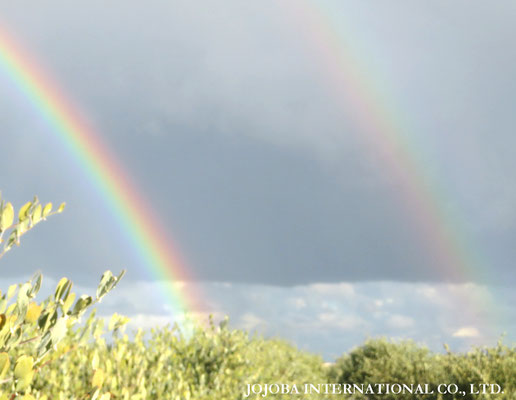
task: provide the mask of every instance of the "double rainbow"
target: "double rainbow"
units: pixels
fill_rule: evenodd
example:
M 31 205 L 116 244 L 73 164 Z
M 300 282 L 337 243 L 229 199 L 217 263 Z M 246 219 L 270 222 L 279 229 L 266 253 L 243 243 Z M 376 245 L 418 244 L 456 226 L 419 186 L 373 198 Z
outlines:
M 422 242 L 428 246 L 428 254 L 435 258 L 434 266 L 442 269 L 441 274 L 445 278 L 469 281 L 485 269 L 485 264 L 462 226 L 459 218 L 447 210 L 444 192 L 430 175 L 417 151 L 417 146 L 411 142 L 411 131 L 399 112 L 393 109 L 379 97 L 377 88 L 363 71 L 369 71 L 359 64 L 360 57 L 353 54 L 332 19 L 331 10 L 325 10 L 321 2 L 306 0 L 283 0 L 288 16 L 295 15 L 299 24 L 297 29 L 306 33 L 306 41 L 313 44 L 313 51 L 318 54 L 326 76 L 335 94 L 336 101 L 351 100 L 356 121 L 367 142 L 380 154 L 390 174 L 398 183 L 400 200 L 417 222 Z M 147 269 L 152 272 L 155 278 L 169 282 L 189 279 L 186 269 L 173 248 L 173 244 L 149 211 L 148 204 L 130 182 L 129 178 L 114 157 L 91 128 L 77 116 L 67 100 L 61 96 L 56 85 L 43 75 L 36 64 L 20 53 L 20 49 L 10 41 L 5 33 L 0 31 L 0 66 L 29 98 L 36 108 L 45 118 L 70 152 L 74 155 L 92 182 L 102 193 L 105 201 L 138 252 Z M 170 287 L 166 294 L 175 309 L 194 310 L 198 296 L 180 293 L 177 288 Z M 484 305 L 489 299 L 472 296 L 466 300 L 468 307 L 491 308 Z

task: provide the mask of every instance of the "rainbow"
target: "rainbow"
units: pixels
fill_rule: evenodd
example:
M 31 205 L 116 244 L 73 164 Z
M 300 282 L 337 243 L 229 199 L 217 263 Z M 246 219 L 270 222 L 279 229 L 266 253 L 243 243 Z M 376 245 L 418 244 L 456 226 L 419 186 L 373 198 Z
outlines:
M 385 85 L 375 81 L 377 74 L 361 62 L 365 53 L 363 46 L 358 46 L 358 38 L 351 30 L 347 31 L 346 20 L 336 19 L 336 10 L 325 6 L 325 2 L 306 0 L 302 1 L 286 0 L 280 3 L 290 23 L 294 22 L 299 37 L 306 42 L 307 51 L 317 59 L 322 70 L 320 74 L 324 79 L 337 102 L 345 102 L 346 111 L 350 111 L 366 145 L 379 156 L 386 170 L 398 187 L 399 202 L 415 222 L 420 238 L 440 275 L 445 282 L 465 282 L 478 281 L 488 264 L 469 235 L 458 210 L 449 210 L 446 193 L 435 176 L 431 173 L 422 148 L 415 142 L 409 116 L 394 106 L 393 96 L 385 92 Z M 500 333 L 490 332 L 502 317 L 496 314 L 493 297 L 489 292 L 480 294 L 469 293 L 458 299 L 462 304 L 455 305 L 461 312 L 470 313 L 471 319 L 482 325 L 487 336 Z
M 165 297 L 173 316 L 181 317 L 188 313 L 188 318 L 196 318 L 195 314 L 200 308 L 201 301 L 198 293 L 192 293 L 193 288 L 189 284 L 188 293 L 181 290 L 181 282 L 193 280 L 188 274 L 186 267 L 174 245 L 149 209 L 149 204 L 131 182 L 130 178 L 115 157 L 101 140 L 98 134 L 80 117 L 67 99 L 63 97 L 56 83 L 51 81 L 47 74 L 44 74 L 39 65 L 29 58 L 15 42 L 5 32 L 0 30 L 0 68 L 15 84 L 47 122 L 62 143 L 77 162 L 94 187 L 101 195 L 111 213 L 120 226 L 121 231 L 125 233 L 144 267 L 152 274 L 152 278 L 161 282 Z

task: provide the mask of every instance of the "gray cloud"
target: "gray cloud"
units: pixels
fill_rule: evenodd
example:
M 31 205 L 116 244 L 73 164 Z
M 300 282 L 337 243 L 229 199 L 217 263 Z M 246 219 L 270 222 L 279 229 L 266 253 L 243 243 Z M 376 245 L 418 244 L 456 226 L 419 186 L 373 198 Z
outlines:
M 353 98 L 346 93 L 331 91 L 334 82 L 316 48 L 310 47 L 291 13 L 272 2 L 242 4 L 236 1 L 199 6 L 183 1 L 139 4 L 88 2 L 79 6 L 57 1 L 37 5 L 20 2 L 0 2 L 2 19 L 55 77 L 126 167 L 170 231 L 198 280 L 248 282 L 282 285 L 365 280 L 429 281 L 452 280 L 452 276 L 443 276 L 421 233 L 421 229 L 398 194 L 398 183 L 385 166 L 380 149 L 369 146 L 353 114 Z M 463 2 L 408 6 L 401 2 L 374 6 L 369 2 L 353 2 L 346 5 L 329 3 L 335 10 L 333 23 L 346 34 L 351 51 L 386 108 L 401 121 L 419 163 L 417 170 L 438 181 L 440 205 L 454 217 L 449 228 L 483 259 L 481 272 L 461 279 L 513 283 L 512 262 L 514 255 L 515 210 L 513 110 L 512 72 L 515 66 L 513 8 L 509 1 L 497 8 Z M 0 78 L 0 115 L 3 125 L 2 148 L 10 150 L 0 158 L 3 195 L 20 204 L 37 192 L 43 200 L 68 201 L 68 211 L 25 238 L 24 249 L 14 251 L 3 261 L 8 275 L 40 268 L 55 277 L 65 272 L 90 285 L 105 268 L 129 268 L 128 279 L 148 278 L 147 268 L 134 253 L 80 169 L 8 79 Z

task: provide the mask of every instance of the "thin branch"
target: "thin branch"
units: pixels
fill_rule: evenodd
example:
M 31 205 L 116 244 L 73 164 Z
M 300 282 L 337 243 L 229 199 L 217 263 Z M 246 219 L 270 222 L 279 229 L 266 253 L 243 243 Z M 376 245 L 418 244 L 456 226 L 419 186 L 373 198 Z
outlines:
M 41 335 L 38 335 L 38 336 L 28 339 L 25 340 L 20 342 L 18 345 L 22 345 L 28 343 L 29 343 L 36 340 L 41 338 Z

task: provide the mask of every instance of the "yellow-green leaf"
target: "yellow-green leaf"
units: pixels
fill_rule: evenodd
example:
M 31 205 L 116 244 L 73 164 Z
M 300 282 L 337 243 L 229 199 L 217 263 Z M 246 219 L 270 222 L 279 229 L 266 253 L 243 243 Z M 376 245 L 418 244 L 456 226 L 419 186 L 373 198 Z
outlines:
M 55 345 L 57 343 L 65 336 L 67 328 L 67 320 L 64 318 L 60 318 L 52 329 L 51 334 L 52 341 Z
M 18 379 L 24 380 L 28 378 L 33 371 L 33 364 L 34 362 L 32 357 L 24 355 L 23 355 L 18 358 L 18 359 L 15 366 L 14 373 L 15 378 Z
M 64 202 L 62 203 L 61 203 L 57 211 L 59 213 L 61 213 L 64 209 L 66 205 L 66 203 Z
M 50 202 L 51 203 L 47 203 L 43 209 L 43 213 L 42 215 L 44 219 L 51 211 L 52 209 L 52 203 Z
M 39 305 L 35 303 L 30 303 L 25 317 L 25 321 L 29 323 L 34 323 L 39 317 L 42 311 L 42 307 Z
M 26 232 L 29 228 L 30 224 L 30 220 L 28 219 L 23 219 L 23 221 L 22 221 L 18 224 L 17 229 L 19 233 L 19 237 L 20 236 Z
M 94 370 L 98 369 L 99 365 L 99 358 L 98 353 L 99 352 L 95 351 L 93 356 L 92 358 L 91 365 Z
M 100 387 L 103 385 L 104 379 L 104 373 L 102 369 L 96 369 L 92 379 L 92 386 L 101 388 Z
M 3 231 L 11 226 L 14 220 L 14 211 L 13 207 L 11 203 L 7 203 L 2 212 L 0 216 L 0 232 Z
M 4 376 L 9 369 L 10 365 L 10 361 L 9 356 L 6 352 L 2 352 L 1 354 L 0 352 L 0 378 L 4 377 Z
M 7 300 L 8 300 L 13 297 L 18 286 L 19 285 L 14 284 L 10 286 L 9 287 L 7 293 Z
M 42 216 L 42 208 L 41 204 L 38 204 L 36 207 L 32 216 L 32 220 L 33 224 L 36 224 L 41 220 Z
M 66 278 L 64 276 L 59 282 L 56 288 L 55 295 L 55 299 L 58 301 L 64 298 L 65 300 L 72 286 L 72 282 Z
M 70 293 L 70 294 L 66 299 L 64 302 L 62 307 L 65 314 L 70 309 L 74 302 L 76 297 L 76 294 L 74 293 Z
M 12 304 L 11 303 L 7 309 L 5 314 L 9 316 L 9 318 L 13 317 L 17 317 L 13 315 L 10 315 L 14 312 L 13 311 L 17 306 L 17 304 L 15 303 Z
M 114 313 L 110 319 L 108 326 L 109 331 L 110 330 L 113 330 L 115 326 L 118 321 L 118 313 Z
M 27 217 L 27 213 L 29 209 L 32 205 L 32 202 L 29 201 L 20 208 L 18 216 L 20 221 L 21 221 Z

